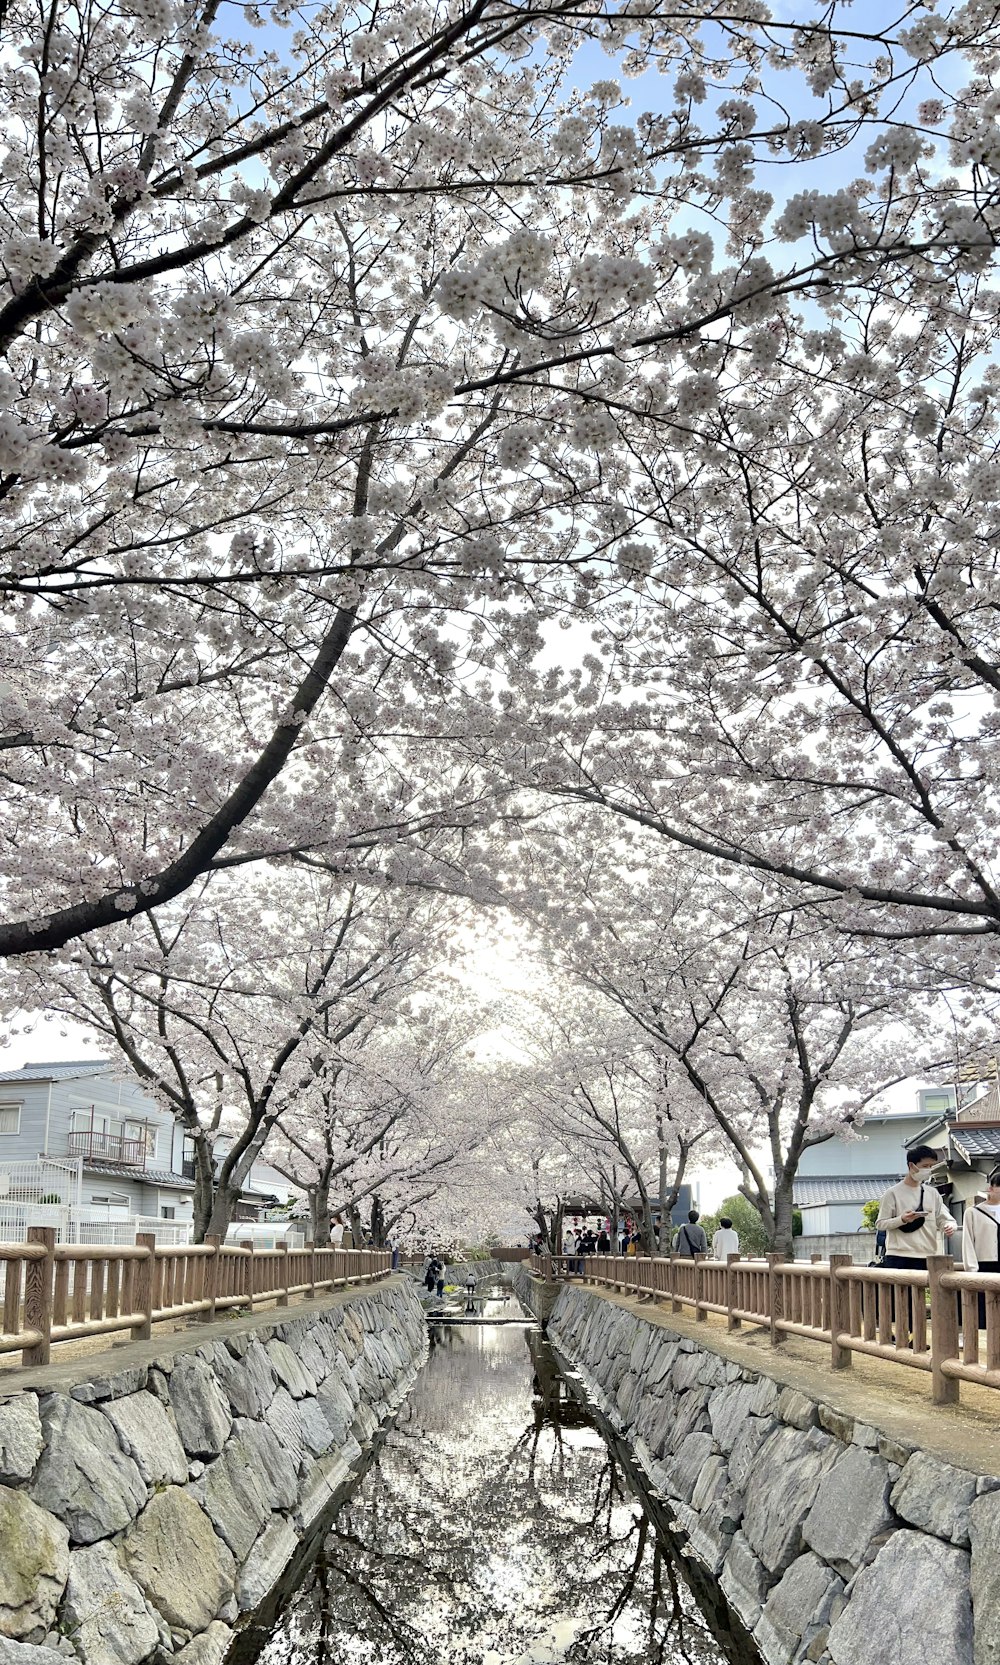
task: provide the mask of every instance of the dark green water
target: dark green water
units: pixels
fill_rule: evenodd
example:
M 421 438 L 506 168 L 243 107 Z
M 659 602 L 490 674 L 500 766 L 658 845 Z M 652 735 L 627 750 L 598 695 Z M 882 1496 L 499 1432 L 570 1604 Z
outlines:
M 283 1607 L 259 1655 L 262 1665 L 637 1665 L 744 1665 L 746 1656 L 730 1638 L 718 1639 L 609 1445 L 570 1391 L 538 1329 L 508 1326 L 432 1326 L 430 1359 L 375 1461 L 330 1525 L 319 1554 Z

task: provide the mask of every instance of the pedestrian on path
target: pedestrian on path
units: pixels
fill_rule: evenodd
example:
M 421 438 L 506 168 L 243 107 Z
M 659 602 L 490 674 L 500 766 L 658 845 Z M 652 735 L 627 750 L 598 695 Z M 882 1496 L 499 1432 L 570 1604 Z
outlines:
M 929 1181 L 938 1160 L 937 1152 L 928 1145 L 917 1145 L 907 1151 L 907 1174 L 886 1192 L 881 1201 L 875 1229 L 886 1231 L 886 1253 L 882 1265 L 887 1269 L 926 1270 L 928 1256 L 939 1253 L 939 1234 L 950 1238 L 957 1228 L 956 1222 L 949 1212 L 940 1193 Z M 912 1304 L 914 1292 L 907 1290 L 907 1330 L 912 1334 Z M 922 1298 L 922 1291 L 916 1291 L 918 1298 Z
M 693 1258 L 697 1254 L 706 1254 L 708 1250 L 708 1242 L 705 1230 L 699 1223 L 700 1217 L 698 1209 L 690 1209 L 687 1220 L 679 1229 L 676 1242 L 676 1253 L 685 1258 Z
M 963 1265 L 967 1271 L 1000 1272 L 1000 1168 L 989 1174 L 986 1193 L 977 1194 L 974 1205 L 966 1208 L 963 1220 Z M 985 1328 L 985 1296 L 981 1291 L 978 1296 L 978 1328 Z
M 719 1222 L 719 1227 L 713 1236 L 712 1245 L 712 1259 L 716 1261 L 726 1261 L 729 1254 L 740 1254 L 740 1246 L 738 1234 L 733 1227 L 732 1219 L 727 1216 L 722 1216 Z

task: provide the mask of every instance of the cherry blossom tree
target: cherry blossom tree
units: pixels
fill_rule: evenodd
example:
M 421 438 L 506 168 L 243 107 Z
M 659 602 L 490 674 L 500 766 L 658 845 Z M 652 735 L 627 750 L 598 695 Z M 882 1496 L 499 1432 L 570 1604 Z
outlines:
M 848 1138 L 862 1125 L 865 1108 L 893 1084 L 915 1073 L 922 1054 L 929 1065 L 934 1044 L 934 1011 L 896 963 L 894 945 L 882 951 L 823 928 L 822 918 L 793 908 L 752 875 L 677 856 L 667 859 L 655 839 L 638 836 L 609 843 L 600 816 L 591 815 L 588 826 L 567 837 L 566 827 L 544 839 L 536 828 L 531 894 L 546 900 L 535 908 L 557 966 L 620 1008 L 665 1057 L 742 1168 L 744 1193 L 758 1210 L 776 1250 L 791 1251 L 793 1184 L 802 1153 L 838 1133 Z
M 645 1252 L 669 1247 L 666 1234 L 660 1237 L 654 1226 L 655 1213 L 667 1223 L 692 1158 L 709 1152 L 719 1133 L 700 1096 L 692 1092 L 681 1071 L 673 1084 L 667 1050 L 623 1012 L 620 1003 L 564 986 L 553 991 L 542 1005 L 527 1005 L 522 1015 L 521 1043 L 530 1060 L 524 1092 L 531 1095 L 539 1123 L 548 1138 L 572 1156 L 584 1182 L 576 1188 L 599 1200 L 615 1226 L 626 1199 L 638 1197 Z
M 596 605 L 663 609 L 665 643 L 679 630 L 704 655 L 712 586 L 696 576 L 687 617 L 682 561 L 706 542 L 744 566 L 718 579 L 728 601 L 753 575 L 756 521 L 766 561 L 781 552 L 792 594 L 822 568 L 822 629 L 845 633 L 835 589 L 877 614 L 882 577 L 853 569 L 855 542 L 880 543 L 886 491 L 947 522 L 934 481 L 976 454 L 962 506 L 989 476 L 990 380 L 971 366 L 988 349 L 997 144 L 989 78 L 1000 20 L 982 0 L 867 22 L 845 5 L 659 11 L 623 0 L 511 5 L 504 0 L 244 8 L 224 30 L 218 0 L 85 0 L 71 11 L 9 0 L 1 76 L 7 136 L 0 216 L 2 394 L 0 492 L 4 907 L 0 953 L 46 953 L 180 897 L 203 873 L 297 849 L 340 855 L 345 840 L 407 835 L 414 814 L 482 815 L 482 793 L 414 806 L 368 793 L 366 762 L 402 773 L 411 740 L 454 736 L 454 693 L 509 683 L 516 736 L 528 733 L 514 675 L 542 643 L 545 620 L 597 622 Z M 988 598 L 949 542 L 941 558 L 883 551 L 907 576 L 905 624 L 955 644 L 942 700 L 990 661 L 979 635 Z M 556 783 L 647 813 L 577 736 L 574 770 Z M 836 155 L 866 171 L 840 190 L 770 191 L 790 164 L 806 179 Z M 617 78 L 658 70 L 662 108 L 630 114 Z M 579 47 L 608 52 L 610 74 L 573 89 Z M 794 491 L 821 503 L 823 533 L 794 535 Z M 935 838 L 948 850 L 961 803 L 937 793 Z M 616 756 L 629 722 L 605 705 L 600 745 Z M 959 510 L 961 546 L 987 536 L 988 512 Z M 862 822 L 869 789 L 846 770 L 843 785 Z M 746 653 L 768 652 L 765 626 L 746 622 Z M 872 485 L 863 510 L 838 501 L 858 479 Z M 670 571 L 653 575 L 660 532 L 670 545 Z M 600 626 L 636 657 L 616 615 Z M 867 317 L 870 348 L 844 348 Z M 903 781 L 918 800 L 922 752 Z M 818 852 L 803 851 L 802 872 L 820 876 Z M 876 693 L 883 729 L 896 695 Z M 782 430 L 771 438 L 761 388 Z M 672 798 L 652 811 L 671 827 Z
M 316 1056 L 314 1077 L 300 1103 L 290 1102 L 271 1132 L 264 1150 L 269 1161 L 307 1196 L 314 1242 L 329 1242 L 333 1215 L 341 1215 L 357 1235 L 368 1234 L 377 1246 L 404 1241 L 419 1233 L 423 1205 L 438 1197 L 489 1136 L 489 1095 L 472 1050 L 484 1016 L 446 980 L 430 994 L 422 992 L 398 1012 L 379 1011 L 332 1047 L 326 1046 Z
M 261 869 L 249 895 L 226 876 L 204 882 L 186 903 L 85 940 L 62 964 L 24 973 L 20 986 L 25 1004 L 32 999 L 89 1026 L 117 1048 L 120 1058 L 186 1131 L 195 1164 L 194 1236 L 224 1235 L 243 1182 L 277 1124 L 303 1122 L 325 1095 L 351 1037 L 371 1031 L 384 1012 L 387 1022 L 434 968 L 441 949 L 448 905 L 413 893 L 355 882 L 339 885 L 302 872 L 275 872 L 265 883 Z M 371 1133 L 358 1118 L 356 1156 L 362 1155 Z M 214 1150 L 219 1134 L 226 1134 L 221 1157 Z

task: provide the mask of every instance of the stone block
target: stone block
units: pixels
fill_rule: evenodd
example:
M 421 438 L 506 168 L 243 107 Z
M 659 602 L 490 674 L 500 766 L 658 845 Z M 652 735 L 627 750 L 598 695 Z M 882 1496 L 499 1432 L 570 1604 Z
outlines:
M 43 1447 L 43 1436 L 37 1398 L 34 1393 L 24 1393 L 15 1398 L 0 1404 L 0 1483 L 11 1484 L 30 1479 Z
M 760 1448 L 771 1436 L 779 1424 L 771 1417 L 754 1416 L 748 1420 L 729 1454 L 729 1467 L 731 1483 L 739 1491 L 744 1491 L 752 1465 Z
M 314 1399 L 307 1399 L 298 1402 L 297 1406 L 302 1444 L 305 1450 L 315 1457 L 325 1454 L 334 1442 L 330 1423 L 318 1401 Z
M 914 1665 L 915 1652 L 922 1660 L 939 1661 L 941 1665 L 973 1665 L 973 1634 L 969 1555 L 963 1550 L 922 1533 L 903 1529 L 896 1532 L 870 1565 L 862 1569 L 855 1578 L 847 1604 L 832 1624 L 826 1645 L 833 1665 L 865 1665 L 876 1658 L 880 1665 Z
M 685 1437 L 669 1465 L 670 1494 L 689 1505 L 704 1466 L 715 1450 L 714 1442 L 710 1433 L 692 1432 Z
M 147 1486 L 135 1462 L 123 1452 L 113 1425 L 102 1412 L 62 1395 L 54 1395 L 42 1404 L 42 1420 L 46 1444 L 29 1491 L 35 1502 L 66 1524 L 73 1542 L 90 1543 L 124 1529 L 146 1502 Z
M 293 1509 L 298 1501 L 299 1489 L 297 1461 L 282 1445 L 274 1430 L 265 1422 L 259 1423 L 246 1419 L 238 1419 L 234 1422 L 233 1433 L 239 1439 L 256 1482 L 271 1509 Z
M 297 1468 L 301 1464 L 303 1449 L 303 1438 L 301 1420 L 297 1404 L 285 1387 L 279 1387 L 265 1415 L 264 1425 L 271 1428 L 285 1452 Z
M 220 1453 L 229 1435 L 233 1420 L 228 1398 L 217 1381 L 208 1362 L 197 1354 L 177 1356 L 170 1380 L 169 1394 L 179 1434 L 185 1450 L 193 1457 L 212 1457 Z
M 732 1451 L 745 1428 L 758 1394 L 757 1384 L 740 1381 L 719 1388 L 712 1396 L 708 1406 L 711 1430 L 721 1450 L 727 1454 Z
M 340 1488 L 352 1478 L 352 1469 L 349 1465 L 348 1454 L 332 1454 L 318 1460 L 303 1486 L 300 1505 L 295 1517 L 297 1526 L 303 1532 L 311 1528 L 324 1510 L 330 1505 Z M 360 1457 L 360 1447 L 355 1444 L 352 1449 Z
M 993 1491 L 976 1498 L 969 1511 L 971 1550 L 971 1588 L 975 1625 L 974 1653 L 975 1665 L 1000 1665 L 1000 1492 Z
M 704 1356 L 699 1352 L 681 1351 L 675 1361 L 671 1370 L 671 1384 L 675 1393 L 683 1393 L 700 1385 L 700 1376 Z
M 802 1533 L 805 1543 L 846 1578 L 850 1578 L 866 1558 L 872 1540 L 896 1524 L 889 1502 L 891 1483 L 888 1464 L 873 1452 L 852 1445 L 845 1448 L 821 1478 L 814 1503 L 803 1524 Z
M 819 1408 L 815 1401 L 794 1389 L 787 1387 L 779 1393 L 776 1413 L 780 1421 L 792 1427 L 803 1430 L 816 1426 L 819 1420 Z
M 732 1540 L 721 1575 L 720 1586 L 729 1604 L 746 1629 L 752 1632 L 757 1625 L 771 1581 L 767 1570 L 754 1553 L 744 1533 L 737 1530 Z
M 69 1566 L 68 1533 L 62 1522 L 40 1507 L 23 1491 L 0 1487 L 0 1635 L 15 1640 L 49 1629 L 67 1580 Z
M 175 1665 L 221 1665 L 228 1651 L 233 1635 L 231 1625 L 218 1621 L 213 1621 L 206 1630 L 195 1637 L 174 1656 Z
M 149 1367 L 145 1365 L 136 1365 L 105 1376 L 97 1376 L 75 1386 L 70 1391 L 70 1397 L 81 1403 L 95 1404 L 129 1395 L 146 1389 L 148 1383 Z
M 742 1501 L 730 1491 L 716 1498 L 698 1515 L 690 1535 L 689 1550 L 710 1575 L 717 1577 L 725 1563 L 734 1535 L 739 1528 L 742 1515 Z
M 829 1467 L 836 1448 L 828 1436 L 781 1425 L 759 1450 L 751 1467 L 745 1490 L 743 1530 L 753 1550 L 772 1574 L 782 1574 L 803 1550 L 802 1525 L 813 1504 L 821 1478 Z
M 711 1388 L 721 1388 L 726 1384 L 727 1378 L 726 1373 L 727 1361 L 712 1352 L 706 1352 L 702 1357 L 702 1362 L 698 1377 L 699 1384 Z
M 298 1546 L 299 1540 L 291 1523 L 282 1516 L 273 1519 L 258 1539 L 238 1577 L 236 1592 L 240 1611 L 251 1611 L 260 1604 L 283 1574 Z
M 272 1339 L 265 1345 L 268 1358 L 279 1381 L 294 1400 L 316 1394 L 317 1382 L 285 1340 Z
M 273 1397 L 277 1384 L 277 1378 L 267 1353 L 260 1341 L 254 1338 L 249 1343 L 242 1357 L 237 1360 L 227 1346 L 220 1343 L 215 1350 L 214 1370 L 218 1381 L 228 1399 L 234 1415 L 258 1419 L 263 1416 Z
M 969 1513 L 976 1494 L 976 1475 L 957 1468 L 924 1451 L 914 1451 L 907 1461 L 891 1493 L 891 1502 L 898 1514 L 909 1524 L 964 1547 L 969 1545 Z
M 845 1444 L 851 1444 L 854 1440 L 855 1420 L 852 1416 L 826 1404 L 819 1404 L 818 1409 L 819 1425 Z
M 754 1415 L 764 1417 L 776 1417 L 779 1394 L 779 1385 L 767 1376 L 761 1376 L 756 1379 L 756 1398 L 751 1408 Z
M 66 1665 L 66 1656 L 54 1646 L 31 1644 L 13 1640 L 0 1636 L 0 1665 Z
M 753 1635 L 766 1665 L 790 1665 L 806 1656 L 807 1648 L 821 1630 L 826 1631 L 834 1600 L 844 1589 L 843 1581 L 813 1553 L 809 1552 L 795 1560 L 770 1592 Z
M 691 1503 L 695 1510 L 700 1512 L 716 1499 L 724 1494 L 729 1486 L 728 1469 L 724 1458 L 720 1455 L 707 1458 L 697 1479 L 691 1499 Z
M 232 1554 L 214 1530 L 208 1516 L 182 1488 L 173 1487 L 155 1495 L 137 1521 L 128 1530 L 122 1543 L 125 1564 L 156 1610 L 175 1628 L 193 1633 L 205 1629 L 235 1588 L 235 1565 Z
M 68 1627 L 76 1650 L 85 1665 L 137 1665 L 154 1651 L 160 1641 L 160 1628 L 139 1587 L 124 1569 L 114 1546 L 108 1540 L 74 1551 L 70 1559 L 69 1575 L 63 1609 L 63 1622 Z
M 184 1483 L 188 1474 L 188 1461 L 175 1428 L 164 1407 L 154 1395 L 146 1391 L 101 1403 L 101 1410 L 114 1427 L 123 1450 L 134 1460 L 144 1480 L 151 1485 Z
M 666 1444 L 668 1450 L 676 1452 L 691 1432 L 707 1432 L 709 1428 L 708 1404 L 711 1390 L 706 1387 L 699 1387 L 685 1392 L 675 1404 L 669 1420 L 669 1429 Z
M 232 1436 L 221 1454 L 208 1468 L 198 1490 L 199 1498 L 214 1527 L 229 1547 L 238 1563 L 247 1556 L 258 1535 L 271 1516 L 271 1505 L 268 1490 L 267 1476 L 258 1472 L 250 1446 L 237 1436 Z

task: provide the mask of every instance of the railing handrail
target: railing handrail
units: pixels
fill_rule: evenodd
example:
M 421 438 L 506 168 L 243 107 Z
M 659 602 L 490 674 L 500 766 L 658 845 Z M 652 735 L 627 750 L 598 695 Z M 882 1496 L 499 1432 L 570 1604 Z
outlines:
M 213 1318 L 218 1311 L 270 1300 L 287 1307 L 291 1296 L 376 1281 L 392 1272 L 389 1250 L 343 1250 L 332 1246 L 293 1248 L 281 1243 L 273 1250 L 257 1250 L 251 1242 L 230 1245 L 215 1239 L 196 1245 L 158 1245 L 151 1234 L 139 1234 L 135 1245 L 56 1245 L 54 1227 L 29 1227 L 27 1242 L 0 1245 L 0 1265 L 4 1270 L 4 1289 L 0 1320 L 0 1352 L 21 1351 L 23 1365 L 48 1364 L 53 1343 L 128 1329 L 134 1339 L 149 1339 L 152 1323 L 178 1317 Z
M 845 1255 L 833 1255 L 829 1261 L 790 1261 L 775 1253 L 759 1260 L 730 1255 L 725 1262 L 696 1256 L 571 1255 L 540 1255 L 539 1266 L 546 1278 L 579 1278 L 652 1300 L 668 1297 L 675 1313 L 689 1306 L 700 1322 L 714 1313 L 724 1316 L 731 1331 L 746 1322 L 769 1326 L 772 1346 L 793 1336 L 828 1344 L 832 1369 L 848 1368 L 854 1351 L 931 1373 L 934 1403 L 957 1403 L 961 1380 L 1000 1389 L 1000 1272 L 967 1271 L 946 1254 L 929 1257 L 926 1270 L 861 1266 Z M 985 1300 L 985 1363 L 980 1363 L 979 1297 Z M 930 1291 L 930 1316 L 925 1299 L 916 1298 L 915 1291 Z M 896 1322 L 897 1310 L 907 1316 L 905 1324 Z

